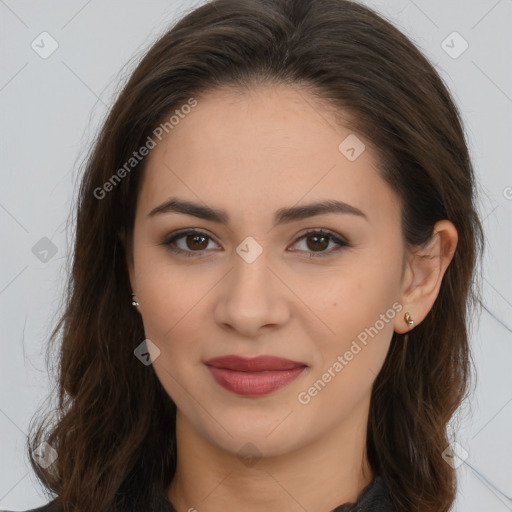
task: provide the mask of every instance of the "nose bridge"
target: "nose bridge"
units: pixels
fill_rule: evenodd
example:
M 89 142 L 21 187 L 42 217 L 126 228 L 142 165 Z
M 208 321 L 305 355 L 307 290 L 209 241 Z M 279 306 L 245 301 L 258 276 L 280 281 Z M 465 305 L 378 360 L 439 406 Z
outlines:
M 282 323 L 288 316 L 288 309 L 282 287 L 269 268 L 270 264 L 266 251 L 252 240 L 248 240 L 241 243 L 237 249 L 237 254 L 234 259 L 234 267 L 227 277 L 222 295 L 216 309 L 216 320 L 221 323 L 230 325 L 235 329 L 248 335 L 254 334 L 261 327 L 265 325 Z
M 260 238 L 258 242 L 253 236 L 248 236 L 242 240 L 236 248 L 233 257 L 234 268 L 231 285 L 234 286 L 230 293 L 241 293 L 244 295 L 259 294 L 268 283 L 271 273 L 268 269 L 270 252 L 263 247 L 264 242 Z
M 232 280 L 235 288 L 230 291 L 233 293 L 241 293 L 244 297 L 247 293 L 249 297 L 252 295 L 261 295 L 264 290 L 269 287 L 268 281 L 272 275 L 268 268 L 269 264 L 267 251 L 263 252 L 252 259 L 246 259 L 239 254 L 248 248 L 241 244 L 237 250 L 238 256 L 234 261 L 234 270 Z M 253 249 L 249 248 L 248 255 Z

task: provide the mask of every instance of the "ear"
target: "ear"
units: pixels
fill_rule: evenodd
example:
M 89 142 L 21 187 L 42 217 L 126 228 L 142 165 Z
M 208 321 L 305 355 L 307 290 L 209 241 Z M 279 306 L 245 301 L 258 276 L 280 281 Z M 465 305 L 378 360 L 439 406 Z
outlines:
M 402 334 L 408 332 L 411 328 L 404 319 L 405 312 L 409 312 L 415 325 L 423 321 L 432 307 L 438 295 L 444 274 L 454 255 L 458 240 L 457 231 L 453 223 L 447 220 L 441 220 L 435 224 L 432 237 L 427 243 L 411 250 L 407 255 L 401 290 L 400 302 L 403 307 L 403 314 L 395 317 L 394 328 L 395 332 Z

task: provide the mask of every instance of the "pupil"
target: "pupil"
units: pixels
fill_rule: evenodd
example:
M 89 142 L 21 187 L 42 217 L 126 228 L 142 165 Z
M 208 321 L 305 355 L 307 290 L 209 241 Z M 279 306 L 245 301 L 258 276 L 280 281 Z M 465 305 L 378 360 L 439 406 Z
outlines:
M 321 235 L 322 236 L 318 236 L 314 235 L 316 236 L 310 236 L 309 239 L 313 239 L 317 245 L 312 245 L 308 243 L 308 247 L 311 249 L 315 249 L 321 248 L 319 249 L 324 249 L 328 246 L 328 242 L 327 242 L 327 246 L 325 243 L 323 244 L 319 247 L 318 242 L 319 239 L 323 239 L 325 241 L 323 242 L 327 241 L 328 238 L 328 237 Z
M 203 249 L 204 247 L 200 246 L 203 245 L 204 245 L 204 240 L 207 238 L 201 235 L 190 235 L 189 234 L 188 239 L 192 238 L 193 241 L 192 244 L 195 245 L 197 240 L 203 239 L 203 244 L 201 244 L 199 241 L 198 245 L 201 247 L 190 247 L 189 245 L 189 248 Z

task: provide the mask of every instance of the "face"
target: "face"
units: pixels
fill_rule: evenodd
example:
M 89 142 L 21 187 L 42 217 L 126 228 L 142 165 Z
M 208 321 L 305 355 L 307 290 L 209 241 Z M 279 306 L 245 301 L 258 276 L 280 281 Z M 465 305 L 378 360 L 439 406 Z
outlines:
M 187 426 L 226 452 L 236 453 L 248 442 L 266 456 L 279 455 L 303 447 L 364 416 L 373 383 L 385 359 L 398 317 L 404 317 L 399 303 L 404 255 L 398 196 L 379 175 L 376 158 L 364 138 L 337 124 L 332 114 L 304 91 L 288 87 L 261 87 L 250 92 L 236 93 L 227 89 L 211 91 L 151 150 L 138 198 L 133 241 L 134 264 L 129 266 L 131 285 L 139 301 L 146 337 L 160 349 L 153 361 L 154 370 Z M 265 360 L 260 367 L 233 368 L 233 362 L 218 363 L 223 369 L 204 364 L 215 358 L 230 355 L 251 358 L 268 355 L 288 360 L 278 369 Z M 216 210 L 219 220 L 199 209 L 191 210 L 176 207 L 180 200 Z M 337 201 L 337 211 L 306 210 L 311 204 Z M 152 211 L 173 197 L 175 206 Z

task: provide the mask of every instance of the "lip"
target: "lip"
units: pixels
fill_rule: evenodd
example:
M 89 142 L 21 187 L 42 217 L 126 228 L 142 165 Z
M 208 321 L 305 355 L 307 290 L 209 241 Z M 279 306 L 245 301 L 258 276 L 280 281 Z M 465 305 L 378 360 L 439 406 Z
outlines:
M 298 377 L 308 366 L 304 363 L 268 355 L 251 358 L 230 355 L 209 359 L 205 364 L 216 382 L 224 388 L 234 393 L 246 396 L 250 395 L 257 396 L 265 395 L 285 386 Z
M 305 363 L 268 355 L 259 356 L 250 358 L 234 355 L 228 355 L 210 359 L 205 362 L 206 365 L 220 368 L 246 372 L 274 371 L 285 370 L 290 370 L 302 366 L 307 366 Z

